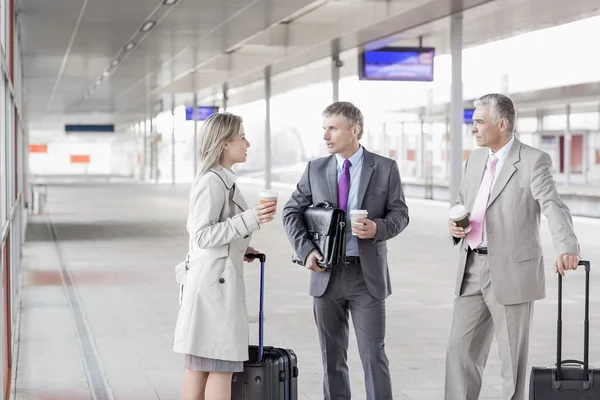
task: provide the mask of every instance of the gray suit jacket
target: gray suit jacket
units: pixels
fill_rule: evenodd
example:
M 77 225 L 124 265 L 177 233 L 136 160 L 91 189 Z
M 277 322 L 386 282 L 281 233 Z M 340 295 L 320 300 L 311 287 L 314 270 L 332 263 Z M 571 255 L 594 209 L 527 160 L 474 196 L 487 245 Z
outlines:
M 547 217 L 555 248 L 558 254 L 569 253 L 579 254 L 579 246 L 573 227 L 570 211 L 561 199 L 556 189 L 552 174 L 551 159 L 547 153 L 522 143 L 516 138 L 499 173 L 490 197 L 486 214 L 486 229 L 488 249 L 488 258 L 492 287 L 500 304 L 507 305 L 534 301 L 545 297 L 545 283 L 544 264 L 539 232 L 541 212 Z M 457 202 L 464 205 L 468 211 L 472 210 L 484 173 L 489 155 L 489 148 L 481 148 L 471 152 L 466 162 L 464 175 Z M 459 296 L 468 255 L 468 245 L 466 238 L 461 240 L 454 239 L 455 244 L 460 244 L 460 258 L 455 293 Z
M 364 149 L 364 158 L 361 173 L 358 201 L 359 208 L 368 210 L 368 218 L 374 221 L 378 227 L 375 239 L 358 240 L 359 253 L 363 275 L 370 294 L 377 299 L 384 299 L 392 293 L 387 261 L 387 240 L 393 238 L 405 229 L 409 221 L 408 211 L 403 194 L 398 167 L 396 161 L 373 154 Z M 296 254 L 304 260 L 315 247 L 309 239 L 302 218 L 303 211 L 309 206 L 324 201 L 328 201 L 337 206 L 338 189 L 336 157 L 332 155 L 309 162 L 297 188 L 283 209 L 283 223 L 289 240 Z M 328 286 L 331 270 L 320 273 L 311 270 L 310 295 L 317 297 L 322 296 Z

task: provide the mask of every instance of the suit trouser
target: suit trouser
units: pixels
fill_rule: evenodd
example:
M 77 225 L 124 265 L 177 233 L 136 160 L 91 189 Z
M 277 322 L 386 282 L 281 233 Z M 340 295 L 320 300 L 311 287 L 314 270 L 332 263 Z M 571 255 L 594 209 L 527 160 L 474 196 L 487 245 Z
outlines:
M 320 297 L 313 297 L 313 309 L 321 346 L 324 374 L 323 387 L 325 400 L 342 400 L 351 399 L 351 393 L 347 359 L 349 332 L 348 316 L 351 315 L 364 372 L 367 400 L 393 400 L 388 358 L 385 352 L 384 344 L 386 323 L 385 300 L 379 300 L 371 296 L 365 284 L 360 265 L 350 264 L 347 266 L 333 267 L 326 292 Z
M 524 396 L 531 319 L 533 312 L 533 303 L 529 302 L 515 305 L 502 305 L 497 302 L 492 288 L 487 256 L 470 252 L 467 262 L 460 295 L 455 301 L 453 319 L 446 359 L 445 400 L 478 400 L 482 384 L 482 376 L 495 332 L 498 343 L 499 356 L 501 360 L 502 392 L 502 400 L 523 400 Z

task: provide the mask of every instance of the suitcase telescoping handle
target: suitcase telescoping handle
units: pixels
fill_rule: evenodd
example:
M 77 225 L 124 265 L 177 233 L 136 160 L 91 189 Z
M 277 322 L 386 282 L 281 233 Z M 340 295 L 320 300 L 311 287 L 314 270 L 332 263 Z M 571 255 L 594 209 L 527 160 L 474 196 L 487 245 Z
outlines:
M 263 316 L 264 310 L 264 271 L 266 259 L 266 255 L 262 253 L 256 254 L 246 254 L 245 256 L 249 259 L 253 259 L 258 258 L 260 262 L 260 284 L 259 307 L 259 325 L 258 362 L 262 361 L 263 357 L 264 347 L 264 320 Z
M 585 305 L 584 328 L 584 350 L 583 373 L 584 379 L 587 379 L 589 372 L 589 310 L 589 296 L 590 274 L 590 261 L 580 260 L 578 265 L 584 266 L 586 275 L 585 282 Z M 558 273 L 558 309 L 557 332 L 557 361 L 556 365 L 557 371 L 556 375 L 557 381 L 562 381 L 562 363 L 573 363 L 575 362 L 571 360 L 566 360 L 563 362 L 561 353 L 562 347 L 562 276 Z

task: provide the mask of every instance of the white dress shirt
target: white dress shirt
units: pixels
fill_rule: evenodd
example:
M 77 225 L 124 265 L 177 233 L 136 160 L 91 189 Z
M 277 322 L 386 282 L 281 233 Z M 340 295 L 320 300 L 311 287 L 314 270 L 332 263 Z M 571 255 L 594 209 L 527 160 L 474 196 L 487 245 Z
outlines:
M 350 211 L 353 210 L 358 209 L 358 194 L 364 156 L 364 151 L 361 145 L 359 148 L 349 159 L 352 165 L 349 170 L 350 176 L 350 186 L 347 206 L 346 223 L 346 256 L 359 256 L 358 245 L 358 240 L 356 236 L 352 235 L 350 216 Z M 345 159 L 340 155 L 336 153 L 338 180 L 338 186 L 339 184 L 339 180 L 343 171 L 343 166 Z
M 486 166 L 486 170 L 490 167 L 491 161 L 491 156 L 495 154 L 498 159 L 494 176 L 492 183 L 491 192 L 495 185 L 500 172 L 503 166 L 507 156 L 513 144 L 515 139 L 514 134 L 509 142 L 505 145 L 499 150 L 494 154 L 490 148 L 488 160 Z M 483 233 L 483 241 L 479 247 L 487 247 L 487 236 L 485 224 L 486 223 L 484 218 Z

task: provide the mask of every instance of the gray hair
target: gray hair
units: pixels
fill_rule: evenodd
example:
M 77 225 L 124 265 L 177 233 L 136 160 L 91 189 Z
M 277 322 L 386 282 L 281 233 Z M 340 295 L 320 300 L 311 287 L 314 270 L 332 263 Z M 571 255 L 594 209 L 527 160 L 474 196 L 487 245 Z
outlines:
M 507 130 L 510 134 L 514 133 L 516 118 L 516 110 L 513 102 L 508 96 L 497 93 L 491 93 L 480 97 L 474 101 L 474 106 L 477 107 L 480 105 L 490 105 L 492 108 L 492 113 L 494 117 L 494 123 L 498 123 L 504 117 L 508 122 Z
M 199 148 L 199 159 L 201 164 L 198 176 L 203 174 L 218 164 L 222 155 L 225 144 L 234 139 L 239 135 L 241 129 L 242 121 L 242 117 L 226 112 L 213 114 L 205 120 L 201 134 Z
M 340 116 L 344 118 L 349 126 L 351 127 L 355 125 L 358 125 L 360 129 L 358 136 L 359 141 L 362 138 L 363 134 L 364 121 L 362 113 L 355 105 L 349 102 L 338 101 L 331 104 L 322 112 L 322 116 L 325 118 L 336 116 Z

